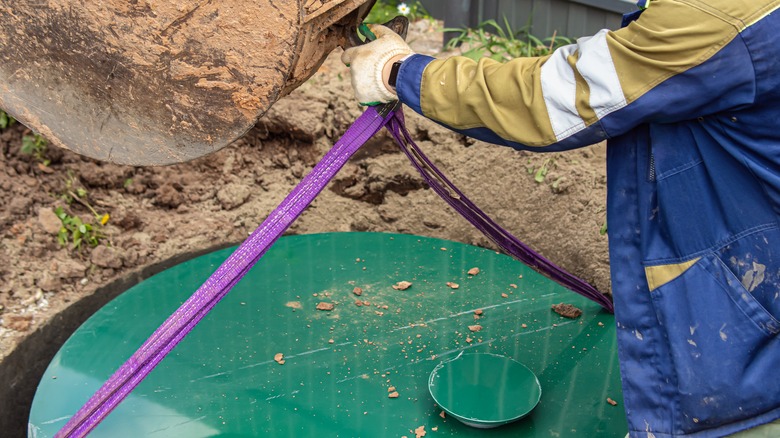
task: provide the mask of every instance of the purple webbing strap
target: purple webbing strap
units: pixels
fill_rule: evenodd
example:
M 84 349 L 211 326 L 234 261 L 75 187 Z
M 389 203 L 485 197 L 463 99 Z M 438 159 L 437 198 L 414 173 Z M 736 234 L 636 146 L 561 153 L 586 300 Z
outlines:
M 155 367 L 241 279 L 314 199 L 357 150 L 389 121 L 393 114 L 394 105 L 379 107 L 369 107 L 315 167 L 249 237 L 230 255 L 192 296 L 175 311 L 109 379 L 65 425 L 54 437 L 83 437 L 101 422 Z
M 596 290 L 593 286 L 559 267 L 533 250 L 495 222 L 473 203 L 439 171 L 414 142 L 405 126 L 402 112 L 400 108 L 389 122 L 388 128 L 398 144 L 432 189 L 438 194 L 451 206 L 505 252 L 562 285 L 598 303 L 608 311 L 613 312 L 614 307 L 610 298 Z

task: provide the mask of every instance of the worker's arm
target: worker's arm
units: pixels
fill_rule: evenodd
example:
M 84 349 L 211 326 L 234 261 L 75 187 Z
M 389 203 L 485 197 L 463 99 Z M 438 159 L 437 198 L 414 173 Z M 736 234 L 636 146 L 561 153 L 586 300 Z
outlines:
M 543 147 L 547 150 L 561 150 L 588 145 L 621 134 L 642 123 L 673 121 L 695 118 L 752 103 L 756 91 L 750 55 L 739 37 L 739 33 L 760 17 L 760 11 L 747 0 L 718 3 L 733 9 L 734 17 L 709 9 L 698 2 L 657 0 L 638 20 L 618 31 L 602 31 L 592 37 L 580 39 L 577 43 L 557 49 L 551 56 L 533 58 L 519 58 L 503 64 L 486 58 L 478 62 L 462 57 L 438 60 L 422 55 L 414 55 L 402 62 L 397 81 L 397 95 L 401 101 L 425 116 L 470 136 L 491 142 L 522 148 Z

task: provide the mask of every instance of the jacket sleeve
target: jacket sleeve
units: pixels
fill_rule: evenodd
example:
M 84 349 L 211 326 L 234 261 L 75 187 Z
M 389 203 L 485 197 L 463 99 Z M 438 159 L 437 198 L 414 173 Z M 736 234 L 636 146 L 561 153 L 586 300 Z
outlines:
M 551 151 L 586 146 L 624 133 L 642 123 L 693 119 L 751 103 L 755 96 L 755 77 L 750 56 L 739 34 L 762 16 L 760 7 L 747 0 L 713 1 L 707 2 L 730 10 L 716 10 L 715 6 L 703 6 L 695 0 L 658 0 L 635 21 L 619 31 L 603 31 L 558 49 L 546 57 L 519 58 L 503 64 L 486 58 L 476 62 L 464 57 L 438 59 L 416 54 L 402 65 L 397 82 L 399 99 L 419 113 L 452 129 L 482 140 L 521 149 L 542 148 Z

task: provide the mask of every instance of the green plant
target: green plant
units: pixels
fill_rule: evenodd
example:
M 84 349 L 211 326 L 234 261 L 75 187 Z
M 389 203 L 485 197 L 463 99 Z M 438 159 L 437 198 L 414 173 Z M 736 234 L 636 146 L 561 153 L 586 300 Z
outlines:
M 534 180 L 538 183 L 544 182 L 546 176 L 549 170 L 554 164 L 554 158 L 548 158 L 543 161 L 541 166 L 534 172 Z
M 5 112 L 1 110 L 0 111 L 0 129 L 5 129 L 11 127 L 14 123 L 15 125 L 16 120 Z
M 50 160 L 46 158 L 46 153 L 48 149 L 48 141 L 43 137 L 38 134 L 33 135 L 27 135 L 23 136 L 20 151 L 21 153 L 32 156 L 37 161 L 45 166 L 50 165 Z
M 106 213 L 101 215 L 95 209 L 87 200 L 88 192 L 85 188 L 78 186 L 78 179 L 72 171 L 68 170 L 67 174 L 67 178 L 65 182 L 65 191 L 61 194 L 60 198 L 70 206 L 74 201 L 80 204 L 89 210 L 101 226 L 106 224 L 111 217 Z M 132 184 L 132 179 L 128 178 L 125 182 L 125 187 L 130 184 Z
M 378 0 L 373 7 L 364 21 L 367 23 L 385 23 L 390 20 L 399 15 L 403 15 L 409 18 L 410 22 L 422 19 L 433 20 L 430 15 L 418 1 L 412 3 L 400 2 L 396 0 Z
M 532 35 L 528 31 L 530 24 L 517 31 L 513 30 L 508 20 L 504 16 L 504 26 L 499 25 L 495 20 L 485 20 L 475 28 L 445 28 L 444 32 L 460 32 L 457 36 L 449 40 L 444 47 L 450 51 L 462 45 L 465 49 L 462 55 L 475 60 L 484 57 L 488 57 L 497 61 L 503 62 L 519 57 L 542 56 L 550 53 L 560 46 L 571 43 L 569 38 L 554 35 L 543 40 Z
M 88 192 L 85 188 L 78 186 L 78 179 L 75 175 L 72 170 L 67 170 L 67 176 L 65 180 L 65 189 L 59 197 L 69 205 L 70 205 L 76 200 L 81 201 L 81 198 L 87 197 Z
M 85 243 L 91 247 L 95 247 L 99 245 L 101 241 L 107 237 L 102 231 L 102 227 L 105 223 L 92 223 L 84 222 L 80 217 L 66 213 L 62 207 L 57 207 L 54 211 L 62 224 L 58 234 L 58 241 L 63 246 L 67 246 L 69 242 L 73 244 L 73 248 L 77 250 L 81 248 L 82 244 Z M 104 215 L 105 219 L 109 215 Z

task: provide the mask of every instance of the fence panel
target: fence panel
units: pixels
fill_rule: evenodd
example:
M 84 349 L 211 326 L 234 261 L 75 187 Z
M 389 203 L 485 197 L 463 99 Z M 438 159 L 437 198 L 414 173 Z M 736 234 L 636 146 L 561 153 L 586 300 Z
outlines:
M 444 21 L 446 27 L 460 28 L 465 27 L 475 27 L 482 21 L 493 19 L 503 25 L 505 16 L 512 28 L 517 30 L 527 26 L 533 35 L 540 38 L 547 38 L 554 34 L 575 39 L 582 36 L 591 35 L 604 28 L 615 29 L 620 25 L 622 14 L 637 9 L 633 0 L 419 0 L 430 14 Z

